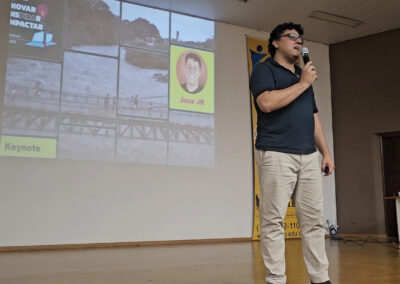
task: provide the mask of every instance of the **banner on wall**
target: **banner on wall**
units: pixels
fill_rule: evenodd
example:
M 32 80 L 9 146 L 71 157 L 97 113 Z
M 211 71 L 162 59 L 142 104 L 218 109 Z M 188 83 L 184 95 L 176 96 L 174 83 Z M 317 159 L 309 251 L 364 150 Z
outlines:
M 254 186 L 253 203 L 253 240 L 259 240 L 260 238 L 259 204 L 260 200 L 260 189 L 257 166 L 255 160 L 255 144 L 257 121 L 257 114 L 254 105 L 254 99 L 250 92 L 252 122 L 253 154 L 253 176 L 254 180 L 253 182 Z M 254 66 L 259 62 L 264 62 L 270 55 L 268 52 L 268 42 L 262 40 L 250 38 L 248 36 L 247 41 L 248 69 L 250 78 Z M 296 217 L 295 208 L 293 205 L 292 200 L 290 200 L 284 221 L 285 237 L 288 239 L 301 237 L 298 221 Z

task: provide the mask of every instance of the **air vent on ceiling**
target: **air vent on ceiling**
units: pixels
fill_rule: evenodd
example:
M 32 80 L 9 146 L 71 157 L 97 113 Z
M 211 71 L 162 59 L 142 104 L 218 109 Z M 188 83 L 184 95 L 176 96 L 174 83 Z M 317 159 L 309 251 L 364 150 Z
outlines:
M 354 28 L 362 24 L 363 22 L 353 19 L 340 16 L 320 11 L 313 11 L 309 16 L 312 18 L 314 18 L 326 21 L 344 25 L 349 26 Z

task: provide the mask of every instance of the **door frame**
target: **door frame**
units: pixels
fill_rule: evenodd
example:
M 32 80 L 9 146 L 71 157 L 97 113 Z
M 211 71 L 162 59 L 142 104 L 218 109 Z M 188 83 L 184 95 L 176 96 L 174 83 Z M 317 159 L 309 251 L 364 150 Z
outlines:
M 379 134 L 380 151 L 381 171 L 382 182 L 383 196 L 384 209 L 385 225 L 385 230 L 386 236 L 390 239 L 394 239 L 390 241 L 398 241 L 400 240 L 400 236 L 398 236 L 398 239 L 394 238 L 388 236 L 389 227 L 389 223 L 387 213 L 387 202 L 394 202 L 391 200 L 384 199 L 387 195 L 385 179 L 385 171 L 383 153 L 383 138 L 387 138 L 400 136 L 400 131 L 394 131 L 396 132 L 377 133 L 378 136 Z

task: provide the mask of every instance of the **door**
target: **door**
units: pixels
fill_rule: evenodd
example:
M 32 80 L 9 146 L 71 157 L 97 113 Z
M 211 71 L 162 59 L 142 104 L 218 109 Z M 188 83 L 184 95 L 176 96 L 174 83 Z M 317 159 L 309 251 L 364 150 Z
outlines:
M 382 134 L 381 137 L 382 152 L 381 153 L 382 157 L 383 179 L 384 187 L 383 185 L 384 192 L 384 196 L 387 197 L 398 195 L 400 191 L 400 132 L 395 133 L 390 133 Z M 398 238 L 396 214 L 395 200 L 385 200 L 385 209 L 386 233 L 388 237 L 394 238 Z

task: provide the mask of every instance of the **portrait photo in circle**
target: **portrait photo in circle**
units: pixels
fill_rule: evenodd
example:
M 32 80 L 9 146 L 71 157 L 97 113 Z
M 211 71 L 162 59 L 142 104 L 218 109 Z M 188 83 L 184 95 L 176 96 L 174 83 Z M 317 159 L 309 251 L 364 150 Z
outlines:
M 200 92 L 204 87 L 206 83 L 207 79 L 207 67 L 205 61 L 201 55 L 197 52 L 193 50 L 187 50 L 179 56 L 176 67 L 176 75 L 179 82 L 183 90 L 188 93 L 192 94 L 196 94 Z

